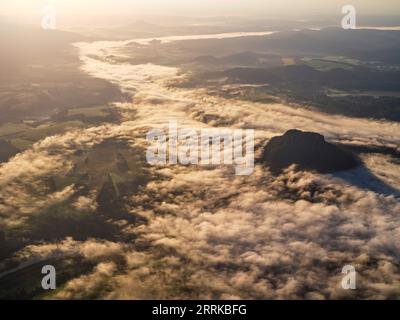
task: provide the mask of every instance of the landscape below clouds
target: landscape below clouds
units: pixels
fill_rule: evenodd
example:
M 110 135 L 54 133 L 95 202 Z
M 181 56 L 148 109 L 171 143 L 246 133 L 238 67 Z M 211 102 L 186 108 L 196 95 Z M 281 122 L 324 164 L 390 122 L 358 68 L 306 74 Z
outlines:
M 0 56 L 8 75 L 2 73 L 0 81 L 0 139 L 1 144 L 0 189 L 0 298 L 87 299 L 395 299 L 400 297 L 400 129 L 399 62 L 400 30 L 344 30 L 320 24 L 318 30 L 294 21 L 266 28 L 265 24 L 234 20 L 210 33 L 214 20 L 208 19 L 205 27 L 163 25 L 158 34 L 140 30 L 145 22 L 132 22 L 136 33 L 104 39 L 110 30 L 93 35 L 37 30 L 40 48 L 50 55 L 41 55 L 36 42 L 29 40 L 32 33 L 8 24 L 1 29 L 10 43 Z M 255 129 L 255 169 L 251 176 L 236 176 L 234 166 L 197 165 L 151 166 L 146 161 L 146 133 L 152 128 L 167 128 L 169 120 L 176 120 L 181 128 Z M 354 155 L 358 165 L 349 170 L 324 173 L 299 168 L 295 163 L 276 173 L 264 162 L 263 153 L 270 140 L 292 129 L 322 134 L 326 142 Z M 57 290 L 44 292 L 40 285 L 43 264 L 55 265 L 57 272 Z M 357 290 L 345 290 L 341 287 L 342 267 L 349 264 L 357 269 Z M 22 48 L 11 45 L 12 32 L 18 34 Z M 303 151 L 313 158 L 312 151 Z

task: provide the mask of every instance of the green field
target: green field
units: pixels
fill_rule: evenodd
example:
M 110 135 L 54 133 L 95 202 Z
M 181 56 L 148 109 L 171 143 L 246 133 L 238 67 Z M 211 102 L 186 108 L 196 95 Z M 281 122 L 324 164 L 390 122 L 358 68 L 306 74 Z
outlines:
M 109 113 L 107 111 L 109 108 L 106 106 L 99 106 L 97 107 L 85 107 L 69 109 L 68 112 L 68 116 L 83 115 L 87 117 L 104 117 L 108 116 Z
M 322 71 L 329 71 L 335 69 L 339 69 L 350 70 L 354 67 L 347 63 L 343 63 L 335 61 L 319 59 L 314 59 L 304 58 L 303 61 L 305 64 L 317 70 Z
M 286 66 L 287 65 L 294 65 L 296 62 L 294 58 L 287 57 L 283 57 L 282 59 L 282 63 Z
M 21 133 L 25 132 L 26 130 L 30 128 L 28 125 L 21 123 L 6 123 L 0 126 L 0 137 L 6 138 L 6 137 L 15 135 Z
M 33 141 L 26 139 L 20 138 L 10 139 L 11 144 L 13 145 L 20 150 L 25 150 L 29 148 L 33 145 L 34 141 Z
M 27 130 L 23 136 L 26 139 L 33 141 L 38 141 L 43 139 L 49 136 L 57 135 L 72 129 L 80 128 L 84 128 L 86 126 L 80 121 L 65 121 L 67 122 L 54 123 L 44 124 L 39 126 L 39 127 Z
M 0 126 L 0 138 L 10 141 L 15 147 L 21 150 L 24 150 L 32 146 L 32 144 L 43 139 L 47 137 L 52 136 L 63 133 L 69 130 L 87 127 L 82 121 L 76 121 L 51 122 L 47 122 L 40 125 L 36 127 L 25 124 L 19 123 L 7 123 Z

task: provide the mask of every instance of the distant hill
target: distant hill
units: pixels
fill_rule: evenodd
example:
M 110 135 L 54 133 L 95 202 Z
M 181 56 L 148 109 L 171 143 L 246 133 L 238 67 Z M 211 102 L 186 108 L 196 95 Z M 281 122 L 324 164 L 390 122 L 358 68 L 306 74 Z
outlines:
M 311 86 L 315 88 L 325 86 L 330 88 L 334 88 L 346 90 L 374 90 L 395 91 L 400 90 L 400 72 L 383 72 L 363 67 L 354 67 L 350 70 L 340 69 L 334 69 L 327 71 L 319 71 L 312 67 L 302 64 L 267 69 L 257 68 L 235 68 L 224 71 L 222 75 L 230 78 L 235 81 L 250 83 L 271 83 L 275 85 L 287 85 L 304 86 L 306 83 L 311 89 Z
M 33 26 L 23 26 L 0 22 L 0 84 L 1 88 L 0 103 L 0 124 L 11 121 L 23 120 L 27 117 L 48 117 L 58 112 L 72 107 L 102 104 L 119 99 L 123 95 L 118 87 L 104 80 L 91 77 L 80 70 L 81 62 L 78 55 L 78 49 L 71 45 L 75 42 L 92 40 L 78 34 L 56 30 L 46 30 Z
M 90 38 L 73 33 L 57 30 L 44 30 L 38 27 L 30 26 L 24 26 L 6 23 L 0 21 L 0 41 L 2 50 L 0 52 L 0 66 L 2 70 L 2 76 L 10 76 L 4 73 L 4 70 L 18 70 L 25 65 L 40 63 L 44 63 L 49 64 L 63 62 L 69 55 L 69 61 L 74 57 L 70 55 L 73 47 L 69 47 L 71 43 L 81 41 L 89 41 Z

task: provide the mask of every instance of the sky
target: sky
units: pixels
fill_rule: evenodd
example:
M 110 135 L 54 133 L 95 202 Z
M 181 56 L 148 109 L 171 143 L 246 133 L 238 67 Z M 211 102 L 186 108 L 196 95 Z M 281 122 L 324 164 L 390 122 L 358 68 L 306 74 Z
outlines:
M 49 4 L 54 5 L 59 13 L 70 14 L 125 14 L 132 13 L 132 15 L 151 14 L 188 15 L 188 16 L 205 15 L 284 15 L 314 15 L 318 14 L 325 15 L 335 15 L 339 13 L 342 6 L 348 4 L 354 5 L 360 14 L 374 14 L 378 15 L 391 14 L 400 14 L 400 0 L 394 0 L 314 0 L 203 0 L 199 1 L 193 0 L 0 0 L 0 14 L 17 15 L 36 14 L 41 11 L 44 5 Z

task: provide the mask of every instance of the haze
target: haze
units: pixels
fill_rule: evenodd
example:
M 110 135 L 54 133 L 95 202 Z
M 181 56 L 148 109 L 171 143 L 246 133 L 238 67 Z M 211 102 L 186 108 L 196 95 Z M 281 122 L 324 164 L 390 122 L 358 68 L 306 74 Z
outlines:
M 116 1 L 104 0 L 39 0 L 35 1 L 27 0 L 2 0 L 0 4 L 0 14 L 7 15 L 27 15 L 31 14 L 35 15 L 40 13 L 42 7 L 47 4 L 51 4 L 55 6 L 59 13 L 70 14 L 126 14 L 131 12 L 133 15 L 138 14 L 142 14 L 197 15 L 289 15 L 313 15 L 317 14 L 326 15 L 335 15 L 339 13 L 342 6 L 349 3 L 349 1 L 343 0 L 332 0 L 328 1 L 312 0 L 221 0 L 217 1 L 213 0 L 194 1 L 180 0 L 130 0 L 120 0 Z M 351 4 L 357 8 L 360 14 L 383 15 L 393 15 L 400 13 L 400 2 L 397 0 L 385 0 L 381 1 L 369 0 L 352 0 Z

